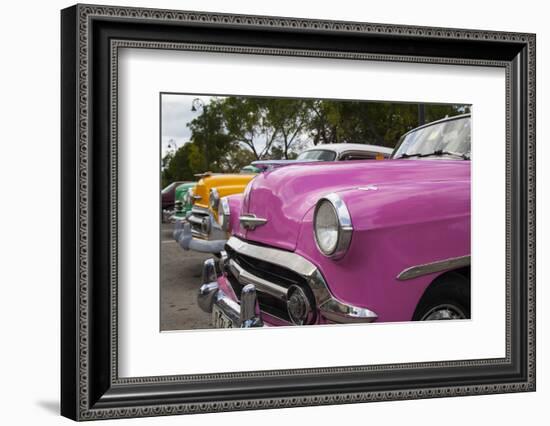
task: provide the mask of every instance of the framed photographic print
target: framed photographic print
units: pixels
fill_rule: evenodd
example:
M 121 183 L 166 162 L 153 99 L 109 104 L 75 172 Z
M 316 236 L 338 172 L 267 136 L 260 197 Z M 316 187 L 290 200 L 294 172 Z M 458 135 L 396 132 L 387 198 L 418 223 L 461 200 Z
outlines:
M 62 415 L 78 420 L 132 417 L 528 391 L 535 391 L 535 35 L 531 34 L 86 5 L 77 5 L 61 11 L 62 43 L 62 405 Z

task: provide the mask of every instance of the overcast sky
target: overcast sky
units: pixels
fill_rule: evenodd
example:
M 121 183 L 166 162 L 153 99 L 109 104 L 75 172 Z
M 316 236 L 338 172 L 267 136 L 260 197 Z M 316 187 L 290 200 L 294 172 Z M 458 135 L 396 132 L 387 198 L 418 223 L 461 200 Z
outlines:
M 201 99 L 206 106 L 214 99 L 222 99 L 225 97 L 219 97 L 203 95 L 162 94 L 161 101 L 162 105 L 161 120 L 161 131 L 162 159 L 169 151 L 174 152 L 176 148 L 180 148 L 186 143 L 190 141 L 191 136 L 191 132 L 187 124 L 203 113 L 200 108 L 196 111 L 192 111 L 192 101 L 197 98 Z M 260 152 L 265 146 L 265 141 L 261 136 L 256 139 L 255 146 Z
M 210 96 L 206 96 L 170 94 L 163 94 L 161 98 L 162 107 L 161 120 L 161 132 L 162 158 L 166 155 L 168 151 L 173 151 L 175 146 L 179 148 L 190 139 L 191 133 L 187 125 L 191 121 L 202 113 L 201 108 L 194 112 L 192 110 L 192 101 L 196 98 L 200 98 L 206 106 L 213 98 Z M 171 144 L 171 148 L 167 147 Z

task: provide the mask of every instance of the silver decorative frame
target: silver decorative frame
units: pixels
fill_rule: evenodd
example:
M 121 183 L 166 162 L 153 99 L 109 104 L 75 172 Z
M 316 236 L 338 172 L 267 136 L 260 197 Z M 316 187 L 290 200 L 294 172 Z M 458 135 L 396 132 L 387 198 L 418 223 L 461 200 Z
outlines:
M 65 373 L 76 379 L 72 385 L 64 384 L 67 391 L 77 392 L 74 400 L 63 394 L 63 414 L 78 420 L 130 417 L 331 404 L 529 391 L 535 390 L 535 35 L 527 34 L 345 22 L 130 8 L 78 5 L 71 9 L 71 20 L 76 19 L 76 85 L 78 96 L 76 104 L 76 141 L 67 142 L 76 144 L 75 198 L 76 229 L 74 253 L 67 261 L 76 261 L 77 276 L 64 286 L 75 286 L 76 305 L 71 317 L 76 320 L 76 327 L 74 371 Z M 441 386 L 424 388 L 415 387 L 373 392 L 344 392 L 294 396 L 281 396 L 201 402 L 184 402 L 143 405 L 101 403 L 90 388 L 92 370 L 90 364 L 91 345 L 90 320 L 90 245 L 91 187 L 90 136 L 91 86 L 90 82 L 91 24 L 95 19 L 111 19 L 130 20 L 143 23 L 204 24 L 286 30 L 297 30 L 344 34 L 375 34 L 385 36 L 403 35 L 427 39 L 496 41 L 526 45 L 527 68 L 526 85 L 527 177 L 525 197 L 528 243 L 526 247 L 527 279 L 525 292 L 527 296 L 526 329 L 527 334 L 525 379 L 497 384 Z M 111 351 L 109 383 L 114 389 L 130 385 L 152 385 L 213 382 L 225 379 L 243 379 L 277 377 L 302 377 L 306 375 L 330 376 L 351 373 L 451 367 L 472 367 L 511 364 L 512 298 L 512 266 L 510 260 L 512 252 L 512 190 L 511 169 L 513 160 L 511 119 L 513 88 L 511 61 L 471 59 L 295 49 L 120 39 L 110 40 L 110 76 L 109 85 L 111 94 L 110 129 L 111 190 L 110 197 L 110 339 Z M 506 69 L 506 113 L 507 117 L 506 150 L 506 357 L 502 359 L 488 359 L 442 362 L 380 365 L 197 375 L 124 378 L 118 378 L 117 275 L 117 208 L 118 196 L 117 175 L 118 53 L 121 48 L 186 50 L 248 54 L 300 56 L 357 60 L 428 63 L 501 67 Z

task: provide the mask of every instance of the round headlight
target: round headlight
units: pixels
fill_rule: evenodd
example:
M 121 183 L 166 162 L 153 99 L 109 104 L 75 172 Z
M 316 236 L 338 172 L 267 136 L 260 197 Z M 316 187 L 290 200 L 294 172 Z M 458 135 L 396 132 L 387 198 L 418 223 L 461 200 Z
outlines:
M 319 204 L 316 212 L 315 223 L 315 233 L 317 244 L 322 252 L 327 255 L 334 253 L 338 240 L 338 229 L 339 225 L 337 216 L 334 208 L 331 203 L 323 199 Z
M 218 191 L 214 188 L 213 187 L 210 191 L 210 196 L 209 194 L 210 200 L 210 206 L 213 210 L 217 210 L 219 205 L 220 199 Z
M 222 229 L 226 231 L 230 230 L 229 229 L 230 214 L 230 210 L 228 201 L 226 197 L 222 197 L 220 201 L 220 207 L 218 213 L 218 222 Z
M 192 189 L 189 189 L 187 192 L 187 193 L 184 200 L 187 205 L 191 205 L 193 202 L 193 193 Z
M 341 258 L 348 250 L 353 230 L 350 214 L 343 200 L 337 194 L 333 193 L 326 196 L 319 200 L 316 206 L 314 214 L 314 235 L 317 246 L 319 250 L 323 255 L 336 259 Z

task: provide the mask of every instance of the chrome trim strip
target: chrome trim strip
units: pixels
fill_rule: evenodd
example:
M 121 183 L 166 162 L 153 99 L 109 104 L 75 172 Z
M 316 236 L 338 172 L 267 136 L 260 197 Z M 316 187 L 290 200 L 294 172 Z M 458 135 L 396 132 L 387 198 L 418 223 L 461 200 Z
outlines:
M 344 304 L 332 297 L 319 307 L 321 314 L 330 321 L 337 323 L 359 323 L 372 322 L 377 319 L 377 314 L 366 308 L 356 307 L 356 306 Z
M 309 277 L 313 276 L 317 269 L 315 265 L 299 255 L 294 253 L 262 246 L 250 244 L 233 236 L 227 241 L 227 245 L 236 251 L 245 255 L 261 260 L 269 259 L 269 262 L 274 263 L 295 271 L 304 276 Z
M 467 266 L 471 265 L 471 255 L 465 255 L 467 256 L 456 257 L 414 266 L 405 269 L 397 275 L 397 279 L 401 281 L 413 279 L 424 275 Z
M 276 284 L 261 278 L 245 270 L 232 259 L 229 258 L 228 267 L 239 282 L 244 285 L 250 284 L 254 284 L 259 292 L 266 293 L 283 301 L 286 301 L 287 295 L 287 288 Z

